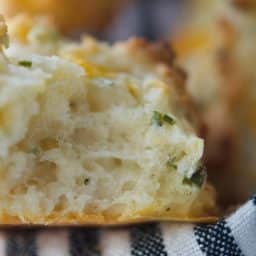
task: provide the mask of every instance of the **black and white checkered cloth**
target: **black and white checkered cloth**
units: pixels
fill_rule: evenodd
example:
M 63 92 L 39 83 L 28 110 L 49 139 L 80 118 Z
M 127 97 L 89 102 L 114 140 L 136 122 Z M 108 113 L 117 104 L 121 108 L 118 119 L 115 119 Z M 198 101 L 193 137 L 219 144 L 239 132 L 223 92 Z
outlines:
M 229 217 L 220 221 L 214 225 L 198 225 L 175 223 L 154 223 L 121 228 L 104 229 L 96 228 L 49 229 L 11 230 L 2 231 L 0 234 L 0 256 L 180 256 L 256 256 L 256 196 L 250 200 L 236 212 Z

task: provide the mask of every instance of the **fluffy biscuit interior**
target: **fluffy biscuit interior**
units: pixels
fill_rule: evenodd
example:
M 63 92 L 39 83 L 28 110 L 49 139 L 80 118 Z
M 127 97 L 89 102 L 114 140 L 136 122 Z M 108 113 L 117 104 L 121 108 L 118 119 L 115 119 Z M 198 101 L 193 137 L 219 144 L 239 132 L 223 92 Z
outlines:
M 23 55 L 14 51 L 8 54 L 8 60 L 2 57 L 0 65 L 0 198 L 0 213 L 18 217 L 25 222 L 44 222 L 47 217 L 57 213 L 59 217 L 74 214 L 81 216 L 85 214 L 99 214 L 127 219 L 131 219 L 144 215 L 156 217 L 165 215 L 182 217 L 207 215 L 207 207 L 212 208 L 214 204 L 213 192 L 205 189 L 204 177 L 199 177 L 199 183 L 192 180 L 198 172 L 200 159 L 203 152 L 203 141 L 196 136 L 193 129 L 186 119 L 184 106 L 180 103 L 180 98 L 174 78 L 167 82 L 153 64 L 140 54 L 133 56 L 127 44 L 118 44 L 112 47 L 89 39 L 81 44 L 68 44 L 63 46 L 58 56 L 45 56 L 34 53 Z

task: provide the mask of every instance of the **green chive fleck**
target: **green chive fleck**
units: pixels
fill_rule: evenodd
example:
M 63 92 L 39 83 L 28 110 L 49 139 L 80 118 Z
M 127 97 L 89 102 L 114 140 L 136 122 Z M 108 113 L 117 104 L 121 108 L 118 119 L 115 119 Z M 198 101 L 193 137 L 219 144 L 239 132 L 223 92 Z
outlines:
M 175 120 L 171 117 L 169 115 L 165 114 L 163 117 L 163 120 L 167 123 L 171 125 L 175 124 Z
M 164 122 L 170 124 L 170 125 L 174 125 L 175 124 L 175 120 L 170 116 L 166 114 L 161 114 L 161 113 L 157 111 L 153 111 L 153 115 L 151 119 L 151 125 L 153 125 L 162 126 Z
M 175 163 L 177 159 L 176 157 L 171 157 L 170 154 L 166 163 L 167 167 L 177 170 L 177 164 Z
M 184 151 L 183 150 L 180 154 L 176 155 L 173 158 L 169 153 L 168 158 L 168 159 L 166 163 L 167 167 L 177 170 L 178 167 L 177 166 L 178 161 L 179 161 L 184 157 L 186 156 L 186 152 Z
M 183 182 L 184 185 L 187 185 L 192 186 L 193 184 L 192 180 L 186 177 L 184 177 Z
M 39 149 L 36 147 L 34 147 L 30 149 L 28 153 L 33 153 L 31 154 L 38 155 L 39 153 Z
M 186 176 L 183 180 L 183 184 L 190 185 L 195 185 L 199 187 L 201 187 L 203 184 L 206 178 L 206 170 L 204 166 L 200 165 L 197 170 L 191 177 L 192 178 L 187 178 Z
M 153 115 L 151 119 L 151 124 L 153 125 L 162 126 L 163 124 L 162 118 L 162 114 L 161 113 L 157 111 L 153 111 Z
M 18 62 L 19 65 L 27 68 L 31 68 L 32 66 L 32 62 L 31 61 L 23 60 Z
M 90 181 L 90 179 L 89 178 L 85 178 L 84 181 L 84 185 L 88 185 Z

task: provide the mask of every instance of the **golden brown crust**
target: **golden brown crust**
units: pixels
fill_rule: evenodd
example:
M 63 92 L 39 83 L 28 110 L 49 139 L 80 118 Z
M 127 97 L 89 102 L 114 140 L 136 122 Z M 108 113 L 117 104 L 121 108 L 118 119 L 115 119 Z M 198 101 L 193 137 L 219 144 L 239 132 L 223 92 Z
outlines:
M 88 226 L 110 226 L 127 225 L 139 223 L 143 223 L 157 221 L 173 221 L 178 222 L 201 223 L 212 223 L 218 220 L 218 216 L 201 217 L 179 216 L 167 217 L 169 216 L 159 217 L 157 218 L 153 216 L 142 216 L 124 219 L 120 218 L 110 217 L 105 217 L 99 214 L 88 215 L 78 216 L 72 215 L 59 217 L 59 216 L 42 221 L 43 220 L 32 220 L 34 221 L 23 220 L 19 218 L 10 216 L 8 215 L 0 216 L 0 227 L 11 226 L 32 226 L 30 225 L 37 226 L 49 226 L 53 227 L 64 226 L 79 226 L 83 225 Z
M 188 93 L 186 87 L 187 73 L 176 63 L 176 56 L 174 51 L 172 45 L 167 42 L 163 41 L 159 41 L 152 43 L 143 38 L 133 38 L 129 40 L 125 45 L 131 54 L 140 57 L 137 59 L 142 59 L 147 63 L 151 63 L 151 65 L 154 65 L 155 72 L 157 72 L 165 81 L 168 84 L 175 85 L 176 89 L 179 94 L 179 103 L 183 106 L 187 113 L 184 113 L 188 119 L 194 126 L 199 133 L 200 128 L 202 124 L 202 120 L 198 117 L 199 115 L 194 103 Z
M 51 214 L 47 216 L 26 216 L 25 218 L 17 216 L 12 216 L 8 214 L 0 214 L 0 226 L 4 227 L 21 226 L 48 226 L 52 227 L 67 226 L 116 226 L 150 222 L 155 221 L 173 221 L 178 222 L 201 223 L 212 223 L 218 220 L 219 211 L 215 204 L 215 190 L 211 185 L 205 184 L 201 192 L 199 199 L 189 212 L 191 213 L 181 213 L 174 207 L 171 211 L 158 212 L 158 208 L 157 205 L 137 212 L 134 212 L 130 215 L 124 216 L 99 213 L 86 214 L 84 213 L 74 213 L 64 214 L 58 210 L 56 210 Z M 199 206 L 203 202 L 204 205 Z
M 186 94 L 185 85 L 186 80 L 187 76 L 185 72 L 182 68 L 177 65 L 176 61 L 176 57 L 172 47 L 169 43 L 163 41 L 159 41 L 154 43 L 152 43 L 142 38 L 133 38 L 127 42 L 128 51 L 130 51 L 134 54 L 135 53 L 140 55 L 141 58 L 143 55 L 147 62 L 148 61 L 154 65 L 155 70 L 165 78 L 170 81 L 174 80 L 178 87 L 177 89 L 182 90 L 184 94 Z
M 167 42 L 159 42 L 151 43 L 145 39 L 141 38 L 135 38 L 130 40 L 129 40 L 127 45 L 129 50 L 138 52 L 140 54 L 146 56 L 154 62 L 156 63 L 160 63 L 165 64 L 169 67 L 173 67 L 175 59 L 175 55 L 174 53 Z

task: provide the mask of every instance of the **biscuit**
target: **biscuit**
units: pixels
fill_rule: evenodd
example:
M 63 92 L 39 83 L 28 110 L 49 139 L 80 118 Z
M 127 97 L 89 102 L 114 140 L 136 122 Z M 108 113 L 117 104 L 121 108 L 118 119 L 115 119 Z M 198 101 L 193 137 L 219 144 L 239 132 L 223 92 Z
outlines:
M 12 49 L 4 51 L 5 57 L 1 59 L 0 90 L 0 167 L 0 224 L 72 225 L 111 225 L 155 220 L 210 221 L 216 213 L 215 191 L 206 181 L 206 173 L 201 164 L 204 142 L 197 135 L 190 121 L 190 104 L 185 90 L 183 73 L 176 67 L 174 58 L 167 48 L 160 44 L 151 44 L 142 39 L 135 39 L 110 46 L 90 38 L 85 38 L 79 43 L 61 41 L 55 51 L 55 56 L 38 53 L 35 45 L 30 49 L 29 42 L 19 43 L 17 39 Z

